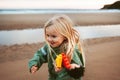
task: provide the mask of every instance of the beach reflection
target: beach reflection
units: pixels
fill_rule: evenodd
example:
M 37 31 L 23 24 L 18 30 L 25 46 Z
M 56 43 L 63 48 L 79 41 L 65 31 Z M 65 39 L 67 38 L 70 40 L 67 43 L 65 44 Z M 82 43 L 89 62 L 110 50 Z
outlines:
M 8 45 L 19 44 L 30 43 L 43 42 L 44 40 L 43 33 L 43 29 L 27 29 L 25 30 L 19 30 L 5 31 L 0 31 L 0 44 L 3 45 Z
M 0 31 L 0 45 L 12 45 L 17 44 L 32 43 L 43 42 L 44 40 L 44 30 L 42 29 L 27 29 L 23 30 L 18 30 L 4 31 Z M 81 38 L 81 39 L 85 40 L 86 39 L 92 39 L 96 38 L 109 37 L 120 37 L 120 25 L 101 25 L 97 26 L 85 26 L 75 27 L 75 29 L 79 31 Z

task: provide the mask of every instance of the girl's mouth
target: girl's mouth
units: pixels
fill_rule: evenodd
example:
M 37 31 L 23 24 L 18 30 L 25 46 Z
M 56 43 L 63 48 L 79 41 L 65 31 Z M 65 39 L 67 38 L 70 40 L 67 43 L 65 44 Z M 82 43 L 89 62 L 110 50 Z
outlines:
M 54 42 L 50 42 L 51 46 L 52 45 L 56 44 Z

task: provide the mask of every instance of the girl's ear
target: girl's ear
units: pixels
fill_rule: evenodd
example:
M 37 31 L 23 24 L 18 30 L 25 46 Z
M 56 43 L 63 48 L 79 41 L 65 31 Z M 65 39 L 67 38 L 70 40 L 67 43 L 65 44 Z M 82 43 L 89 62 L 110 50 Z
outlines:
M 64 36 L 64 41 L 67 42 L 69 40 L 65 37 Z

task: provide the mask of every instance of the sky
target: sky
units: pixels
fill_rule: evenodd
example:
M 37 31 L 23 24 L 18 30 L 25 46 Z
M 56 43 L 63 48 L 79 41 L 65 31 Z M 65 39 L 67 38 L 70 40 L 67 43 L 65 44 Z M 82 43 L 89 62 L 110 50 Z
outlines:
M 111 4 L 119 0 L 0 0 L 0 9 L 98 9 L 102 8 L 105 4 Z

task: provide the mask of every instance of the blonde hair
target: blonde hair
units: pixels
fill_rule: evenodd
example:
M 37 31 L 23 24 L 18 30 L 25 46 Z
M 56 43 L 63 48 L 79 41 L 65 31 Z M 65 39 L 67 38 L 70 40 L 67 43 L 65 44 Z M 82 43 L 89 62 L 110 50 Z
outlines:
M 73 27 L 74 26 L 73 23 L 69 17 L 65 15 L 57 15 L 55 16 L 46 22 L 45 27 L 44 25 L 45 30 L 44 28 L 45 32 L 45 35 L 46 33 L 46 28 L 50 26 L 53 26 L 55 30 L 65 37 L 67 40 L 67 45 L 65 46 L 64 44 L 64 46 L 66 49 L 66 54 L 70 60 L 70 62 L 73 56 L 73 52 L 76 45 L 78 45 L 78 48 L 81 49 L 80 43 L 79 34 Z M 50 47 L 50 46 L 48 43 L 49 47 Z M 46 35 L 45 36 L 46 39 Z

